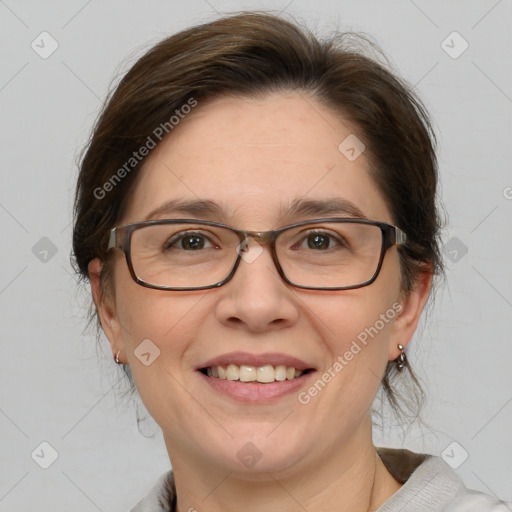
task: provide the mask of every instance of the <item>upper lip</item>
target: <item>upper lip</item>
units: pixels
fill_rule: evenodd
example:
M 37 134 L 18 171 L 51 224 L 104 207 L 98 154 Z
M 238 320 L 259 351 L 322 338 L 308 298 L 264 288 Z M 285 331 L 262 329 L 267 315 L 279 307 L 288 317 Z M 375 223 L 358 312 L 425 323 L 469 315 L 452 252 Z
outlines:
M 269 353 L 253 354 L 246 352 L 237 351 L 220 355 L 205 362 L 196 367 L 196 370 L 218 366 L 226 366 L 230 364 L 234 364 L 239 366 L 244 365 L 258 367 L 266 365 L 273 365 L 271 366 L 283 365 L 287 367 L 293 367 L 298 370 L 314 369 L 313 365 L 309 364 L 301 359 L 282 353 Z

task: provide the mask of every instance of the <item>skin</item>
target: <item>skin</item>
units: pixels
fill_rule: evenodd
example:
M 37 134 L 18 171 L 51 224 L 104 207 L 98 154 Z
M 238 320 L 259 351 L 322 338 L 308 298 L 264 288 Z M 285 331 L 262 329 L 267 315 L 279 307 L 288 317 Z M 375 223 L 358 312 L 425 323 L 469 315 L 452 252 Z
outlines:
M 165 292 L 141 287 L 131 279 L 123 253 L 115 251 L 112 291 L 102 296 L 100 281 L 101 262 L 96 259 L 89 266 L 93 296 L 113 352 L 130 365 L 142 401 L 162 429 L 175 476 L 180 512 L 194 508 L 200 511 L 254 511 L 273 510 L 358 511 L 375 510 L 401 487 L 378 458 L 372 439 L 370 409 L 388 362 L 399 357 L 398 343 L 407 346 L 415 330 L 430 290 L 431 272 L 422 273 L 414 291 L 406 297 L 401 291 L 398 255 L 396 245 L 387 251 L 380 275 L 372 285 L 348 291 L 311 291 L 289 287 L 277 274 L 268 248 L 251 264 L 242 261 L 232 281 L 217 289 L 187 292 Z M 155 208 L 174 198 L 214 200 L 226 209 L 224 216 L 212 219 L 242 229 L 263 231 L 309 218 L 282 217 L 280 208 L 299 198 L 343 198 L 356 204 L 369 219 L 393 223 L 391 213 L 368 171 L 369 161 L 365 153 L 351 163 L 338 149 L 339 143 L 356 130 L 314 99 L 295 92 L 279 92 L 257 99 L 222 97 L 200 104 L 148 157 L 120 225 L 143 220 Z M 331 366 L 364 328 L 370 326 L 397 301 L 404 307 L 307 406 L 298 403 L 295 392 L 270 404 L 245 404 L 217 394 L 204 383 L 193 368 L 211 358 L 236 349 L 256 353 L 277 351 L 296 356 L 323 370 Z M 144 366 L 133 354 L 137 346 L 148 337 L 162 351 L 150 366 Z M 263 456 L 252 468 L 244 467 L 236 454 L 247 442 L 252 442 Z M 184 218 L 179 213 L 160 216 Z

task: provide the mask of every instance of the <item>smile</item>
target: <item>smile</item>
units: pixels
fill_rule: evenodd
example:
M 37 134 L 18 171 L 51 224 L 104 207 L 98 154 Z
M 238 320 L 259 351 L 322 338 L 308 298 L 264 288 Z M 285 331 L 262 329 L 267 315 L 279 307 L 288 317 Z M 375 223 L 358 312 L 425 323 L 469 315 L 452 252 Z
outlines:
M 299 370 L 295 368 L 282 365 L 275 366 L 270 365 L 256 366 L 228 364 L 201 368 L 196 372 L 214 393 L 242 402 L 257 404 L 269 403 L 288 396 L 292 396 L 297 393 L 307 385 L 317 372 L 313 369 Z
M 242 365 L 228 364 L 209 367 L 201 369 L 202 373 L 210 377 L 231 381 L 238 381 L 246 383 L 256 382 L 261 383 L 266 383 L 281 382 L 287 380 L 294 380 L 310 370 L 299 370 L 293 367 L 288 367 L 284 365 L 271 366 L 270 364 L 257 367 L 246 365 Z

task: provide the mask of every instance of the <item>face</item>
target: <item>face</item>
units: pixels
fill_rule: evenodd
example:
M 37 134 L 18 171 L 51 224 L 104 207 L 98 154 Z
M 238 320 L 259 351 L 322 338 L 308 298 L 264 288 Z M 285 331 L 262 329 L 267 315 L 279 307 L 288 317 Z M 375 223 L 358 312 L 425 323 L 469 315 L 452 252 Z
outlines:
M 162 429 L 171 458 L 201 461 L 203 467 L 222 467 L 252 478 L 259 469 L 286 474 L 322 461 L 344 447 L 356 445 L 369 435 L 369 411 L 388 362 L 398 356 L 397 343 L 407 345 L 427 295 L 401 297 L 399 260 L 396 245 L 387 251 L 378 280 L 363 288 L 341 291 L 300 290 L 285 283 L 276 271 L 269 248 L 262 245 L 263 251 L 252 262 L 242 260 L 232 280 L 220 288 L 197 291 L 161 291 L 143 287 L 132 281 L 123 253 L 115 251 L 113 291 L 100 306 L 101 319 L 114 353 L 121 349 L 121 359 L 129 364 L 143 402 Z M 288 215 L 287 210 L 294 201 L 340 199 L 354 204 L 368 219 L 393 223 L 390 211 L 368 172 L 369 161 L 364 153 L 351 162 L 338 148 L 343 139 L 358 131 L 315 100 L 292 92 L 269 95 L 263 99 L 217 98 L 197 107 L 147 159 L 120 225 L 146 220 L 153 211 L 171 200 L 207 200 L 216 203 L 221 211 L 214 216 L 170 210 L 155 214 L 150 218 L 186 218 L 212 220 L 245 230 L 266 231 L 300 221 L 322 217 L 348 217 L 349 213 Z M 266 357 L 274 365 L 286 357 L 299 359 L 311 370 L 298 379 L 268 384 L 219 381 L 198 371 L 210 360 L 235 352 Z M 144 365 L 136 355 L 143 340 L 149 340 L 150 364 Z M 253 452 L 262 456 L 256 467 L 243 462 Z M 91 279 L 97 300 L 99 295 L 92 264 Z M 255 385 L 264 390 L 260 392 L 249 391 Z

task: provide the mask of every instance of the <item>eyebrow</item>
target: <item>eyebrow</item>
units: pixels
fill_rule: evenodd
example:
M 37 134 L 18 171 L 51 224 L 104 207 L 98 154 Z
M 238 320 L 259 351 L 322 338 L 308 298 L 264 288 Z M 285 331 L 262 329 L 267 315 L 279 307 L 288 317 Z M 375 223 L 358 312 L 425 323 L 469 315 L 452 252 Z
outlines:
M 344 217 L 367 219 L 367 216 L 353 203 L 342 198 L 310 199 L 299 198 L 292 201 L 289 205 L 281 207 L 280 212 L 282 218 L 299 217 L 340 215 Z M 150 220 L 167 215 L 179 213 L 205 219 L 211 218 L 222 219 L 229 216 L 228 212 L 219 204 L 211 200 L 201 199 L 196 200 L 174 199 L 166 202 L 152 211 L 146 216 L 145 220 Z
M 210 217 L 221 218 L 225 212 L 221 206 L 213 201 L 209 200 L 193 200 L 175 199 L 166 202 L 152 211 L 146 216 L 145 220 L 149 220 L 166 215 L 180 213 L 203 218 Z
M 329 198 L 325 199 L 297 199 L 292 202 L 287 209 L 282 209 L 282 216 L 308 216 L 339 215 L 346 217 L 350 217 L 363 219 L 367 219 L 366 215 L 353 203 L 347 200 L 340 198 Z

